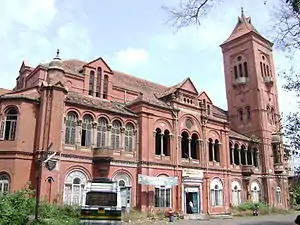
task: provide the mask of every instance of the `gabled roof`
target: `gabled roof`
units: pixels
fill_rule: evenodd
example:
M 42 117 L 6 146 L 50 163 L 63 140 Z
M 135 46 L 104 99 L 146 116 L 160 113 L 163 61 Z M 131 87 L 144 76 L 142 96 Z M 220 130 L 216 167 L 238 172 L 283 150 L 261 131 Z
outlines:
M 199 94 L 198 98 L 205 98 L 211 103 L 213 102 L 211 100 L 205 91 L 203 91 Z
M 158 94 L 157 97 L 160 98 L 164 97 L 176 92 L 179 89 L 185 90 L 197 95 L 198 95 L 198 92 L 190 78 L 188 77 L 181 82 L 175 85 L 165 89 L 162 93 Z
M 83 67 L 86 66 L 90 66 L 96 62 L 99 61 L 106 67 L 104 68 L 102 68 L 106 71 L 112 73 L 112 71 L 110 67 L 108 65 L 103 59 L 104 58 L 100 57 L 90 62 L 85 64 Z
M 251 32 L 253 32 L 262 37 L 256 29 L 252 24 L 251 21 L 251 17 L 245 17 L 243 10 L 244 9 L 242 9 L 240 18 L 239 16 L 238 19 L 238 21 L 234 29 L 231 34 L 221 45 L 222 45 L 242 36 Z

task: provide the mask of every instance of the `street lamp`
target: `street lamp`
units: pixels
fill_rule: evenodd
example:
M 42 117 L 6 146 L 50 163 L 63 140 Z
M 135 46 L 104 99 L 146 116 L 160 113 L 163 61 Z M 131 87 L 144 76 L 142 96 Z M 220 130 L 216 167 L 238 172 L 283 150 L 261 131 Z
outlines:
M 41 180 L 42 170 L 42 165 L 51 159 L 57 153 L 54 153 L 48 157 L 47 156 L 51 147 L 52 147 L 53 143 L 51 142 L 47 148 L 46 150 L 41 150 L 39 155 L 39 152 L 37 152 L 37 162 L 36 160 L 37 166 L 37 171 L 36 196 L 35 216 L 35 221 L 38 221 L 39 208 L 40 198 Z

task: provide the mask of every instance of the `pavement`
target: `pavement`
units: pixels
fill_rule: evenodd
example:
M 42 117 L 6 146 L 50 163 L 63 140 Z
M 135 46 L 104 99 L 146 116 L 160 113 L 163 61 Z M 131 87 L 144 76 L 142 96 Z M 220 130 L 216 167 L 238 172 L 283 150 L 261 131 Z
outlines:
M 183 220 L 177 221 L 172 224 L 177 225 L 191 225 L 195 224 L 208 225 L 295 225 L 294 221 L 296 217 L 299 214 L 291 213 L 293 214 L 281 215 L 271 215 L 252 217 L 244 217 L 229 219 L 213 219 L 208 221 L 190 220 Z

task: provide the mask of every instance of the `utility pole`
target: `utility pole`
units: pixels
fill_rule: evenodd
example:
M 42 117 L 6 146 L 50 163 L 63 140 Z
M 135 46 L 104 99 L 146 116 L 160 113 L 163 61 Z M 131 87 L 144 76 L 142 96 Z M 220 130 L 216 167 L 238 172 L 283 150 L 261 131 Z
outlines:
M 35 221 L 37 221 L 40 219 L 38 218 L 39 212 L 40 194 L 41 184 L 42 166 L 42 165 L 55 155 L 57 153 L 52 154 L 51 156 L 47 158 L 48 154 L 49 151 L 53 144 L 52 141 L 47 148 L 46 150 L 41 150 L 39 155 L 39 152 L 37 152 L 37 158 L 36 162 L 37 164 L 37 168 L 36 193 L 36 198 L 35 215 Z

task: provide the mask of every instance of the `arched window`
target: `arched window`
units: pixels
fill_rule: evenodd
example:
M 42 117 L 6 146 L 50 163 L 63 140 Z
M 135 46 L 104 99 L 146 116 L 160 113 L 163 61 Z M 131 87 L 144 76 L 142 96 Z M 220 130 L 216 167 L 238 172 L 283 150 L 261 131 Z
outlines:
M 199 142 L 198 138 L 199 139 L 198 135 L 194 133 L 193 135 L 192 133 L 191 146 L 191 158 L 194 159 L 198 159 L 199 161 L 200 157 L 199 146 Z
M 64 196 L 63 201 L 65 204 L 74 205 L 79 205 L 83 203 L 84 199 L 84 188 L 86 184 L 88 179 L 87 176 L 81 171 L 77 170 L 68 174 L 65 179 L 64 188 Z
M 5 119 L 1 121 L 0 134 L 0 140 L 6 140 L 13 141 L 15 140 L 17 123 L 18 117 L 18 111 L 15 107 L 11 107 L 7 109 L 5 113 Z
M 281 188 L 278 186 L 277 185 L 276 192 L 276 200 L 277 204 L 282 204 L 282 197 Z
M 9 176 L 5 173 L 0 173 L 0 194 L 9 192 L 10 184 L 10 180 Z
M 250 106 L 247 106 L 246 109 L 247 120 L 250 121 L 251 119 L 251 115 Z
M 163 155 L 166 156 L 170 156 L 170 134 L 169 130 L 165 130 L 164 132 L 163 141 Z
M 155 187 L 155 207 L 159 207 L 163 208 L 170 207 L 171 205 L 171 188 L 169 187 L 165 187 L 157 186 L 159 187 Z M 166 177 L 168 176 L 162 175 L 158 177 Z
M 107 130 L 107 124 L 108 124 L 106 119 L 102 118 L 101 117 L 98 121 L 97 130 L 97 146 L 98 148 L 102 148 L 106 146 Z
M 234 180 L 231 184 L 231 202 L 232 206 L 236 206 L 240 205 L 242 201 L 241 196 L 241 186 L 239 182 L 235 181 Z
M 275 111 L 273 107 L 271 107 L 270 111 L 270 115 L 271 119 L 270 117 L 271 124 L 275 124 L 276 120 L 275 122 Z
M 120 138 L 121 124 L 120 122 L 115 120 L 112 124 L 111 137 L 111 146 L 113 150 L 117 150 L 120 149 Z
M 211 115 L 211 108 L 209 104 L 207 104 L 207 114 L 210 115 Z
M 234 156 L 233 151 L 233 145 L 230 141 L 229 144 L 229 148 L 230 162 L 231 166 L 233 163 Z
M 278 164 L 281 163 L 281 158 L 280 149 L 278 143 L 273 143 L 271 144 L 272 148 L 273 156 L 273 160 L 274 164 Z
M 243 120 L 243 110 L 241 107 L 238 111 L 240 121 L 242 122 Z
M 240 159 L 239 154 L 240 148 L 239 150 L 239 145 L 236 143 L 234 146 L 234 164 L 236 165 L 240 165 Z
M 162 141 L 161 139 L 162 133 L 160 128 L 157 128 L 155 131 L 155 154 L 157 155 L 161 155 Z
M 83 118 L 82 124 L 81 137 L 81 146 L 89 146 L 91 145 L 91 141 L 92 123 L 93 120 L 91 116 L 87 115 L 86 114 Z
M 120 172 L 112 179 L 116 181 L 117 181 L 119 185 L 121 194 L 121 203 L 122 207 L 130 206 L 131 202 L 131 198 L 132 194 L 131 195 L 132 187 L 132 181 L 131 179 L 126 173 Z
M 108 95 L 108 75 L 104 75 L 103 91 L 103 99 L 107 99 Z
M 210 137 L 209 140 L 208 144 L 209 152 L 209 161 L 213 161 L 213 154 L 214 146 L 213 141 Z
M 76 128 L 78 119 L 77 115 L 73 112 L 69 112 L 67 115 L 66 120 L 65 140 L 65 144 L 75 145 L 76 141 Z
M 134 128 L 132 124 L 128 123 L 125 127 L 124 136 L 125 134 L 125 151 L 131 152 L 133 149 L 133 132 Z
M 217 162 L 220 162 L 220 145 L 219 140 L 216 139 L 214 145 L 214 158 L 213 160 Z
M 247 154 L 245 145 L 242 145 L 241 148 L 241 163 L 242 165 L 246 165 L 246 159 L 247 155 L 245 154 Z
M 258 203 L 260 200 L 260 186 L 258 182 L 257 181 L 253 181 L 251 184 L 251 198 L 253 203 Z
M 181 137 L 181 146 L 182 158 L 188 158 L 190 157 L 189 152 L 189 136 L 187 132 L 182 132 Z
M 253 163 L 254 167 L 258 167 L 259 160 L 258 162 L 259 158 L 259 152 L 257 148 L 254 148 L 253 151 L 253 156 L 254 154 L 253 159 L 254 160 Z
M 223 204 L 223 185 L 220 179 L 218 178 L 216 178 L 212 180 L 210 184 L 210 191 L 211 205 L 214 206 L 222 206 Z
M 90 72 L 89 83 L 89 95 L 93 95 L 94 91 L 94 87 L 95 73 L 92 69 Z
M 97 77 L 96 92 L 96 97 L 100 97 L 101 93 L 101 88 L 102 72 L 102 68 L 100 67 L 98 67 L 97 72 Z
M 252 149 L 249 145 L 248 147 L 247 154 L 247 161 L 248 165 L 253 165 L 252 154 L 254 157 L 253 152 L 253 147 Z

